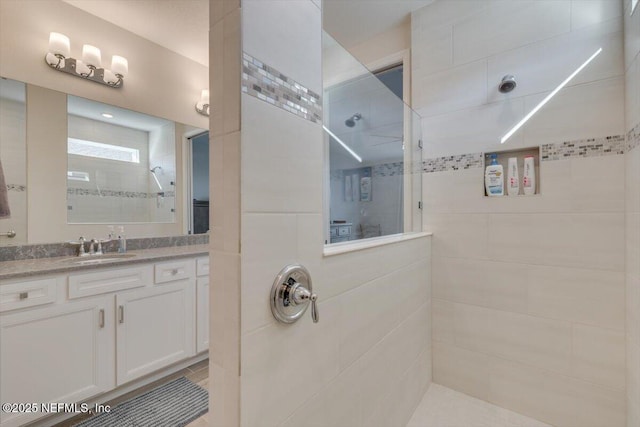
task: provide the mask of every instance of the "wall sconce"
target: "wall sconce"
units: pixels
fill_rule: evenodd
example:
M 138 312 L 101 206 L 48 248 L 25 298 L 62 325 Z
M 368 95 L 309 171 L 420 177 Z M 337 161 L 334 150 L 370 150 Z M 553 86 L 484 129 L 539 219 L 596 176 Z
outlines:
M 196 103 L 195 108 L 197 112 L 208 117 L 210 114 L 209 110 L 210 104 L 209 106 L 210 99 L 209 90 L 205 89 L 203 91 L 202 89 L 200 100 Z
M 59 33 L 51 32 L 49 40 L 49 50 L 45 57 L 46 63 L 52 68 L 87 80 L 106 85 L 110 87 L 119 88 L 123 86 L 123 80 L 128 71 L 128 62 L 126 58 L 117 55 L 113 55 L 111 65 L 111 70 L 102 68 L 101 59 L 101 52 L 97 47 L 89 45 L 84 45 L 82 52 L 82 60 L 78 60 L 74 58 L 70 57 L 70 41 L 68 37 Z

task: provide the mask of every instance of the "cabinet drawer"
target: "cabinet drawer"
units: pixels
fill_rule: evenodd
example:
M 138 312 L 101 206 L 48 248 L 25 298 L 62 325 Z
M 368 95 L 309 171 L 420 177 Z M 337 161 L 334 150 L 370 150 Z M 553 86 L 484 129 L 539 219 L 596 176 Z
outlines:
M 96 272 L 80 274 L 74 274 L 69 276 L 69 298 L 71 299 L 125 290 L 144 286 L 153 282 L 153 271 L 151 265 L 144 265 L 127 268 L 113 268 Z
M 199 276 L 205 276 L 209 275 L 210 261 L 208 256 L 206 257 L 201 257 L 196 260 L 196 275 Z
M 56 296 L 58 279 L 54 278 L 47 278 L 6 284 L 0 285 L 0 312 L 42 305 L 55 302 Z
M 195 259 L 185 259 L 183 260 L 160 263 L 155 265 L 155 283 L 157 284 L 186 279 L 195 276 Z

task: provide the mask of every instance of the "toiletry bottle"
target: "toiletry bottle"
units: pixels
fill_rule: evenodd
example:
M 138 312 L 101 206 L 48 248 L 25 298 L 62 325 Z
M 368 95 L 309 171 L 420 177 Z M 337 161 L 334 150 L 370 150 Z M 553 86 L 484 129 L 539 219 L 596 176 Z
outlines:
M 118 253 L 126 253 L 127 248 L 126 237 L 125 233 L 124 226 L 120 226 L 119 228 L 118 247 Z
M 510 196 L 519 195 L 519 179 L 517 159 L 516 157 L 511 157 L 508 161 L 508 167 L 507 190 L 507 194 Z
M 536 180 L 534 162 L 534 156 L 527 156 L 524 160 L 523 186 L 525 196 L 526 195 L 534 195 L 536 192 Z
M 488 196 L 504 196 L 504 180 L 503 169 L 502 165 L 498 164 L 497 159 L 497 154 L 491 154 L 491 164 L 486 167 L 485 176 L 485 182 L 486 192 Z

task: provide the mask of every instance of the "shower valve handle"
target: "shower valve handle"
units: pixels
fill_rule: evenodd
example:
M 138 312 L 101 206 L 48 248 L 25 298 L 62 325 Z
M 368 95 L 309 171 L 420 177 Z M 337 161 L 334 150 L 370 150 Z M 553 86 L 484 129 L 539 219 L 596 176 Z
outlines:
M 282 270 L 274 282 L 271 293 L 271 305 L 272 313 L 277 320 L 284 323 L 292 323 L 298 320 L 304 313 L 310 305 L 311 307 L 311 315 L 314 323 L 318 323 L 319 317 L 317 306 L 317 296 L 313 291 L 310 275 L 308 271 L 301 265 L 289 265 Z

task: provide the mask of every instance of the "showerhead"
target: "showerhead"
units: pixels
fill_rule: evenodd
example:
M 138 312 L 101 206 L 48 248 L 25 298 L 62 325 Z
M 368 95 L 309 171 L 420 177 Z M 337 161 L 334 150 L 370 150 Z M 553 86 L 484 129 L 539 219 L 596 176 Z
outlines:
M 356 113 L 345 121 L 345 125 L 350 128 L 353 128 L 355 125 L 357 121 L 361 120 L 362 116 L 360 113 Z
M 150 171 L 155 174 L 158 169 L 162 170 L 162 167 L 161 166 L 157 166 L 153 168 Z
M 515 78 L 513 75 L 505 75 L 502 79 L 499 85 L 499 91 L 502 93 L 508 93 L 510 92 L 517 86 Z

